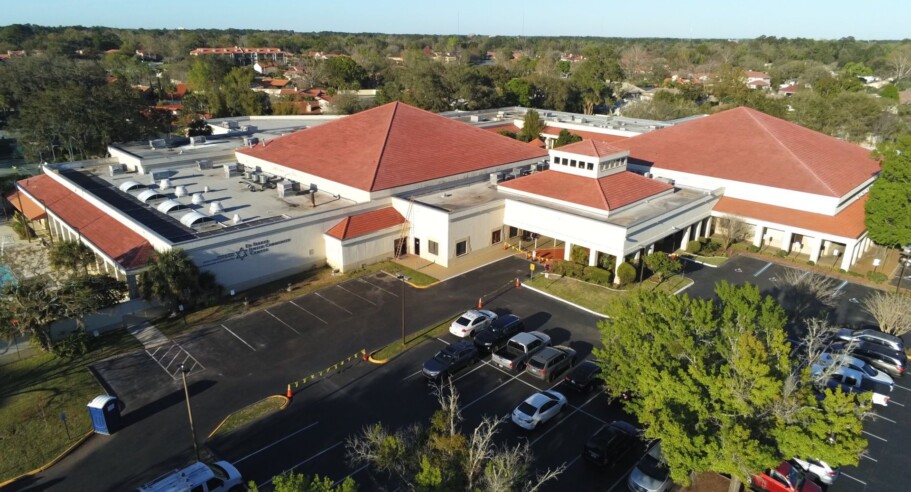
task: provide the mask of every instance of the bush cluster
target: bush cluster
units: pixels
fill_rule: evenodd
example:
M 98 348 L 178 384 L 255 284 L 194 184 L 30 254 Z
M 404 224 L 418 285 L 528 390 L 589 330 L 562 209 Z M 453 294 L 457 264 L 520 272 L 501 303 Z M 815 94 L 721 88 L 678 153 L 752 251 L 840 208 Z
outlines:
M 553 264 L 551 271 L 556 274 L 573 278 L 601 285 L 609 286 L 613 284 L 613 273 L 611 270 L 598 267 L 585 266 L 571 261 L 556 260 Z
M 692 240 L 687 243 L 686 251 L 690 253 L 697 254 L 702 250 L 703 245 L 702 241 L 698 240 Z
M 870 271 L 866 274 L 867 279 L 878 284 L 884 282 L 888 279 L 887 275 L 881 272 Z

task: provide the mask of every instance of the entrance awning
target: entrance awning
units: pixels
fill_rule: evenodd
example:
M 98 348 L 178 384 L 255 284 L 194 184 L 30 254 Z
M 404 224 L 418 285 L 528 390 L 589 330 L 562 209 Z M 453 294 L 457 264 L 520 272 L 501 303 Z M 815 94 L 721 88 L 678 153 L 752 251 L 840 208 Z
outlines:
M 47 216 L 43 206 L 27 196 L 16 191 L 6 196 L 7 200 L 24 216 L 30 221 L 43 219 Z

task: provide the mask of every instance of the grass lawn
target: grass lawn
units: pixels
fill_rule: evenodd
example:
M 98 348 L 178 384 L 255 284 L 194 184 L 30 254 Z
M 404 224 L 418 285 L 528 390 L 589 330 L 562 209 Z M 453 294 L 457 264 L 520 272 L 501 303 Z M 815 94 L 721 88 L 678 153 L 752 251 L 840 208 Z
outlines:
M 401 340 L 395 342 L 381 349 L 371 356 L 377 360 L 386 360 L 403 351 L 420 344 L 427 340 L 437 337 L 446 333 L 449 327 L 456 316 L 454 316 L 436 325 L 426 328 L 417 335 L 407 339 L 404 345 Z
M 599 313 L 609 314 L 610 303 L 638 289 L 659 290 L 671 294 L 693 281 L 679 276 L 675 276 L 660 283 L 647 279 L 640 284 L 633 285 L 623 290 L 614 289 L 582 281 L 572 278 L 553 275 L 545 279 L 543 275 L 539 275 L 526 283 L 533 287 Z
M 0 482 L 37 468 L 51 460 L 93 428 L 85 406 L 95 397 L 105 393 L 89 371 L 88 366 L 97 361 L 117 354 L 141 348 L 139 342 L 124 330 L 102 336 L 96 343 L 98 348 L 83 356 L 73 359 L 60 359 L 51 354 L 43 353 L 15 362 L 0 366 Z M 66 413 L 69 430 L 69 439 L 60 418 L 61 411 Z
M 704 256 L 696 254 L 688 253 L 682 253 L 681 256 L 706 264 L 714 266 L 721 266 L 730 258 L 722 256 Z
M 273 395 L 247 406 L 228 416 L 208 437 L 209 439 L 218 434 L 224 434 L 240 428 L 249 424 L 259 419 L 282 410 L 287 405 L 287 399 L 280 396 Z

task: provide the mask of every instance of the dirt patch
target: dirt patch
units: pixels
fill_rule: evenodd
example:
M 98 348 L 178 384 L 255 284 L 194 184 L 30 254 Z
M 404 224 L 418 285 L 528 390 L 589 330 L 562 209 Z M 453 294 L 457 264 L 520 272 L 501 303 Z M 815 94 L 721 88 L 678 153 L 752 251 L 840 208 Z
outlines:
M 692 484 L 688 487 L 681 489 L 681 492 L 727 492 L 730 483 L 730 479 L 716 473 L 704 473 L 694 477 Z

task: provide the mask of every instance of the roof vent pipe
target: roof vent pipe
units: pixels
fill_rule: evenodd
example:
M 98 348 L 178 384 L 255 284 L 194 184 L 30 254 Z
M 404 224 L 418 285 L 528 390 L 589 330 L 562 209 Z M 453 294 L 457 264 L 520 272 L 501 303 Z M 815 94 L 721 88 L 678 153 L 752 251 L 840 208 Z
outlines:
M 187 190 L 185 186 L 177 186 L 175 189 L 174 193 L 176 197 L 183 197 L 187 195 L 188 194 Z
M 239 224 L 243 221 L 242 220 L 239 214 L 234 214 L 232 221 L 235 225 Z
M 202 193 L 194 193 L 192 196 L 191 201 L 193 205 L 202 205 L 205 201 L 205 199 Z
M 171 186 L 170 180 L 167 178 L 165 178 L 160 181 L 159 188 L 162 190 L 166 190 L 170 188 Z
M 219 214 L 217 213 L 222 213 L 224 210 L 222 205 L 221 202 L 216 200 L 211 203 L 209 207 L 209 213 L 212 215 Z

